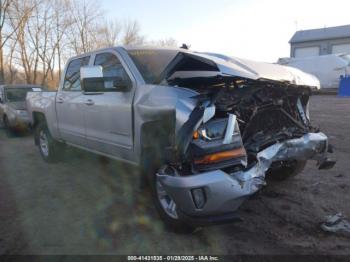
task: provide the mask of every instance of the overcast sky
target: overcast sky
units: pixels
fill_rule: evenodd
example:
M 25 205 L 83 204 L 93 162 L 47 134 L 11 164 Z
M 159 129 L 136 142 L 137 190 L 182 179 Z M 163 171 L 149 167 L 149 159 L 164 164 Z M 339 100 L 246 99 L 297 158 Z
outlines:
M 142 28 L 142 33 L 146 35 L 148 39 L 158 39 L 173 37 L 180 43 L 187 43 L 191 45 L 191 49 L 198 51 L 206 51 L 215 52 L 262 61 L 274 62 L 280 57 L 289 56 L 289 46 L 288 42 L 296 30 L 334 26 L 339 25 L 350 24 L 350 0 L 344 0 L 261 0 L 162 0 L 128 0 L 124 1 L 108 0 L 102 0 L 103 8 L 110 18 L 125 19 L 129 18 L 138 20 Z

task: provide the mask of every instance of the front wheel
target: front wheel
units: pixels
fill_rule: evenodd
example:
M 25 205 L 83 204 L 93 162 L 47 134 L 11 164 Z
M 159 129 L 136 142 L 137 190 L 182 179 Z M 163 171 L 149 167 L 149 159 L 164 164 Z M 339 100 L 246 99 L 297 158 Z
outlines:
M 168 228 L 172 231 L 179 233 L 192 233 L 195 229 L 195 227 L 191 225 L 185 223 L 182 219 L 175 202 L 167 192 L 160 182 L 157 175 L 162 173 L 168 175 L 174 175 L 174 176 L 178 175 L 176 170 L 168 165 L 164 165 L 153 174 L 151 178 L 151 188 L 152 198 L 155 204 L 157 210 L 160 217 Z
M 45 161 L 49 163 L 53 163 L 58 161 L 60 156 L 61 146 L 58 142 L 53 139 L 47 127 L 45 122 L 41 122 L 36 126 L 35 131 L 35 136 L 36 144 L 38 145 L 40 154 Z

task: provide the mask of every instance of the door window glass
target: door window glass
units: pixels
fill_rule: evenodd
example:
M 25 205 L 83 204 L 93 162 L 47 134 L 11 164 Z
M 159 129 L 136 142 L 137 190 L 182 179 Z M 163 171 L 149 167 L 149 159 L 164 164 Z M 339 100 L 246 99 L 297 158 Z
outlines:
M 80 76 L 80 68 L 83 66 L 87 66 L 89 62 L 90 57 L 89 56 L 85 57 L 84 57 L 73 60 L 69 63 L 68 68 L 67 68 L 64 82 L 63 89 L 67 91 L 80 91 L 81 89 Z
M 105 85 L 105 89 L 109 89 L 109 91 L 113 91 L 115 88 L 116 83 L 119 81 L 122 83 L 130 83 L 130 79 L 123 67 L 117 56 L 111 53 L 100 53 L 102 54 L 97 54 L 95 60 L 94 65 L 98 65 L 102 66 L 103 70 L 103 77 L 106 78 Z M 117 82 L 113 81 L 117 79 Z

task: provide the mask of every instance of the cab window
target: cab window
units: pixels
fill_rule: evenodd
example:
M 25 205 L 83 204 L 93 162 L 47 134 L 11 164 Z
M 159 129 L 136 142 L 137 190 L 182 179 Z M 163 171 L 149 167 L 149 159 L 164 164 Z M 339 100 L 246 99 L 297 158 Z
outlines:
M 113 79 L 117 78 L 120 81 L 124 83 L 130 83 L 130 79 L 127 73 L 123 67 L 117 56 L 111 53 L 102 53 L 96 55 L 94 65 L 98 65 L 102 66 L 103 70 L 103 77 L 107 79 Z M 105 82 L 105 86 L 106 90 L 104 91 L 113 91 L 117 88 L 114 85 L 113 81 L 110 81 L 106 80 Z
M 68 66 L 67 68 L 63 86 L 63 90 L 70 91 L 80 91 L 81 89 L 80 76 L 80 68 L 83 66 L 87 66 L 89 62 L 90 56 L 86 56 L 86 57 L 79 58 L 71 61 Z

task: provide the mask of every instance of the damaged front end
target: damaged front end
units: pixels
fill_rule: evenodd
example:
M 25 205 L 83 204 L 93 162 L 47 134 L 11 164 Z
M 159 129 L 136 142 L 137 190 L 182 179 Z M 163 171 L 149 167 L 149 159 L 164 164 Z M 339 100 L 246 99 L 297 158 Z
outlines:
M 160 182 L 176 205 L 178 212 L 189 221 L 198 224 L 198 220 L 202 224 L 221 222 L 235 217 L 235 212 L 246 198 L 255 193 L 266 184 L 265 177 L 272 168 L 287 168 L 288 164 L 299 161 L 316 160 L 320 169 L 331 168 L 336 163 L 327 157 L 327 153 L 332 151 L 327 136 L 311 125 L 308 108 L 311 91 L 307 86 L 302 87 L 271 81 L 259 81 L 233 77 L 196 78 L 176 78 L 169 80 L 169 84 L 187 87 L 198 92 L 198 106 L 193 111 L 189 119 L 177 133 L 177 156 L 168 162 L 171 168 L 166 168 L 167 172 L 160 171 L 157 175 Z
M 307 110 L 307 96 L 302 92 L 297 96 L 291 92 L 287 92 L 282 96 L 273 96 L 273 91 L 280 95 L 280 91 L 265 88 L 255 89 L 253 93 L 245 91 L 242 93 L 232 91 L 232 96 L 225 94 L 216 100 L 217 106 L 211 104 L 205 108 L 199 122 L 190 126 L 193 128 L 184 128 L 184 133 L 192 132 L 188 140 L 182 139 L 181 158 L 170 164 L 174 169 L 173 173 L 158 173 L 159 180 L 169 195 L 175 202 L 179 211 L 188 219 L 196 221 L 198 219 L 213 222 L 231 219 L 237 209 L 247 197 L 257 192 L 265 183 L 265 175 L 272 165 L 283 165 L 291 161 L 316 160 L 320 168 L 330 167 L 335 164 L 326 157 L 329 149 L 327 136 L 311 126 Z
M 136 50 L 129 53 L 143 71 L 148 72 L 149 60 L 157 65 L 163 53 L 172 58 L 160 75 L 155 78 L 150 73 L 144 74 L 153 85 L 160 85 L 155 96 L 147 95 L 148 106 L 143 105 L 141 112 L 150 111 L 152 116 L 156 115 L 155 110 L 161 115 L 160 107 L 153 107 L 159 97 L 169 102 L 163 112 L 175 112 L 175 125 L 168 130 L 175 130 L 174 140 L 164 153 L 165 165 L 157 172 L 157 192 L 162 207 L 171 218 L 181 217 L 194 224 L 202 224 L 222 222 L 234 218 L 237 210 L 244 200 L 265 185 L 265 177 L 273 172 L 289 169 L 300 172 L 295 166 L 308 160 L 316 160 L 320 169 L 332 168 L 335 163 L 326 156 L 333 149 L 328 143 L 328 137 L 311 125 L 308 107 L 311 90 L 318 87 L 319 81 L 312 76 L 297 70 L 272 64 L 259 63 L 217 55 L 200 54 L 183 51 L 164 50 L 141 52 Z M 177 95 L 168 95 L 170 89 Z M 145 64 L 140 62 L 146 55 Z

